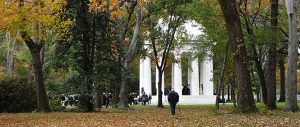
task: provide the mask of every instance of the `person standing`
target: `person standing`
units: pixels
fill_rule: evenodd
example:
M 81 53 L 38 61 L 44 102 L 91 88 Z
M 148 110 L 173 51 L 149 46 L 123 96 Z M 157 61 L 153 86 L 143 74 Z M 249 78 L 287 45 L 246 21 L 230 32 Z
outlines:
M 171 114 L 174 115 L 175 115 L 176 105 L 177 104 L 179 100 L 179 96 L 178 93 L 173 90 L 168 94 L 168 101 L 170 105 L 171 109 Z
M 148 95 L 144 93 L 142 96 L 142 105 L 146 105 L 146 102 L 148 102 Z
M 148 104 L 151 104 L 151 101 L 152 97 L 150 93 L 149 92 L 148 100 Z

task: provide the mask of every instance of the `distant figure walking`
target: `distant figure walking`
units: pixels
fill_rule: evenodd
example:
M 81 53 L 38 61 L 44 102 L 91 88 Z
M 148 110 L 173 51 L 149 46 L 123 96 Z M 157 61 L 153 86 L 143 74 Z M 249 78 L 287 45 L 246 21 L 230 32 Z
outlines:
M 177 92 L 173 91 L 171 91 L 168 95 L 168 101 L 170 105 L 171 109 L 172 116 L 173 115 L 175 115 L 176 105 L 177 104 L 179 100 L 179 96 Z

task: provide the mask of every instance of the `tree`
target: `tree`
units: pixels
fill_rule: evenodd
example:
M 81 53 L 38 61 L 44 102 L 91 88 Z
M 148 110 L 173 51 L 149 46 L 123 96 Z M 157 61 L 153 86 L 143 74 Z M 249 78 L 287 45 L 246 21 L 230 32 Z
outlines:
M 219 81 L 218 80 L 217 91 L 216 100 L 215 105 L 217 110 L 219 110 L 219 102 L 221 101 L 220 99 L 220 95 L 221 89 L 225 89 L 224 88 L 224 80 L 225 70 L 227 63 L 228 51 L 229 47 L 229 43 L 225 44 L 227 45 L 225 51 L 224 58 L 222 64 L 222 69 Z M 228 85 L 228 93 L 227 91 L 228 97 L 229 95 L 229 83 Z M 223 103 L 225 103 L 224 97 L 221 99 L 223 99 Z M 224 95 L 224 90 L 223 90 L 222 95 Z M 229 101 L 229 97 L 228 98 Z
M 26 32 L 22 32 L 22 38 L 29 48 L 32 56 L 32 59 L 34 71 L 34 80 L 36 85 L 37 91 L 36 89 L 37 95 L 38 111 L 45 112 L 49 112 L 50 110 L 48 104 L 48 100 L 45 92 L 43 76 L 42 68 L 42 64 L 40 54 L 41 48 L 42 50 L 43 44 L 44 42 L 41 41 L 40 43 L 36 44 L 29 36 Z
M 270 109 L 275 109 L 277 108 L 276 103 L 276 40 L 273 41 L 268 44 L 268 51 L 267 62 L 265 72 L 265 79 L 267 90 L 267 107 Z M 271 6 L 271 26 L 274 31 L 278 30 L 277 29 L 276 27 L 278 26 L 278 0 L 270 0 Z
M 241 1 L 239 8 L 241 15 L 241 17 L 244 21 L 244 26 L 247 32 L 248 37 L 250 42 L 252 55 L 252 59 L 255 65 L 255 69 L 258 75 L 258 76 L 260 83 L 261 92 L 262 96 L 262 100 L 264 104 L 267 104 L 267 90 L 264 72 L 263 65 L 262 67 L 263 60 L 262 62 L 261 57 L 258 53 L 257 49 L 260 47 L 255 40 L 255 31 L 254 27 L 257 21 L 258 15 L 261 15 L 262 11 L 262 7 L 263 8 L 267 7 L 262 4 L 263 1 L 262 0 L 256 1 L 251 1 L 245 0 L 247 1 Z M 260 22 L 258 23 L 262 24 L 264 23 Z M 258 6 L 258 7 L 255 6 L 259 5 Z M 259 97 L 259 95 L 256 96 Z M 261 28 L 264 29 L 266 28 Z
M 116 80 L 120 71 L 117 65 L 118 54 L 115 54 L 116 48 L 117 32 L 116 28 L 112 25 L 112 11 L 109 9 L 112 3 L 103 3 L 102 10 L 100 11 L 91 11 L 93 3 L 88 0 L 71 0 L 67 2 L 66 7 L 60 15 L 62 21 L 67 21 L 69 20 L 74 21 L 67 35 L 64 31 L 57 31 L 62 34 L 56 45 L 55 55 L 56 54 L 63 57 L 56 58 L 58 63 L 63 64 L 62 67 L 68 66 L 62 69 L 74 70 L 79 75 L 74 75 L 64 81 L 72 83 L 65 83 L 66 87 L 70 84 L 75 88 L 75 92 L 82 95 L 80 108 L 87 112 L 100 110 L 101 106 L 101 97 L 105 91 L 105 93 L 111 93 L 115 94 L 115 84 L 119 84 L 118 80 Z M 72 62 L 66 65 L 66 61 Z M 72 75 L 72 70 L 66 73 L 71 73 Z
M 298 50 L 298 43 L 297 24 L 297 13 L 299 1 L 297 0 L 285 0 L 285 1 L 287 8 L 288 19 L 289 29 L 289 34 L 288 53 L 288 68 L 287 73 L 286 92 L 286 101 L 285 110 L 290 112 L 294 112 L 298 111 L 297 98 L 297 70 Z
M 73 18 L 76 20 L 74 24 L 74 30 L 71 31 L 72 35 L 72 39 L 69 41 L 73 44 L 75 51 L 74 55 L 76 56 L 75 61 L 77 62 L 77 66 L 76 70 L 79 72 L 81 81 L 81 90 L 78 92 L 83 95 L 80 101 L 81 103 L 81 108 L 88 112 L 93 111 L 93 103 L 91 103 L 91 99 L 93 95 L 93 89 L 94 91 L 93 85 L 96 86 L 95 81 L 95 68 L 94 70 L 95 63 L 95 59 L 96 45 L 99 41 L 98 36 L 96 32 L 99 32 L 100 28 L 94 24 L 99 23 L 99 17 L 89 11 L 89 5 L 88 7 L 89 1 L 87 0 L 74 0 L 68 2 L 68 11 L 72 12 L 73 9 L 74 13 L 74 17 L 69 17 L 69 19 L 73 20 Z
M 163 74 L 165 70 L 167 65 L 167 61 L 170 60 L 169 57 L 170 50 L 173 50 L 176 44 L 176 41 L 179 41 L 179 39 L 184 37 L 178 37 L 176 38 L 175 34 L 180 34 L 179 27 L 183 24 L 186 19 L 186 12 L 183 11 L 184 5 L 187 5 L 193 1 L 189 0 L 181 0 L 177 1 L 171 0 L 165 0 L 155 3 L 150 1 L 146 11 L 154 13 L 149 16 L 145 23 L 148 28 L 149 35 L 146 37 L 151 45 L 149 48 L 152 52 L 151 54 L 151 58 L 154 62 L 158 71 L 158 102 L 157 107 L 163 107 L 162 100 L 162 82 Z M 163 10 L 163 13 L 158 10 Z
M 121 80 L 120 91 L 119 95 L 120 99 L 119 104 L 118 103 L 119 108 L 129 108 L 128 103 L 128 94 L 129 96 L 128 90 L 128 86 L 127 82 L 129 71 L 129 66 L 133 56 L 137 43 L 138 35 L 139 33 L 142 20 L 142 10 L 141 6 L 138 7 L 136 14 L 136 21 L 132 38 L 128 47 L 127 51 L 126 52 L 125 41 L 126 35 L 128 31 L 130 28 L 130 24 L 131 16 L 134 12 L 136 6 L 139 5 L 141 5 L 143 0 L 139 1 L 140 0 L 137 0 L 130 4 L 130 6 L 129 14 L 127 21 L 123 22 L 121 20 L 117 20 L 119 28 L 120 28 L 120 33 L 119 37 L 118 42 L 120 46 L 120 55 L 121 75 Z
M 285 57 L 281 55 L 279 55 L 279 59 L 278 61 L 280 73 L 280 96 L 278 102 L 285 102 L 285 65 L 284 67 L 285 62 L 284 61 Z
M 2 1 L 0 5 L 2 13 L 0 15 L 5 17 L 6 20 L 0 22 L 1 30 L 8 32 L 20 31 L 21 39 L 25 42 L 29 49 L 31 53 L 34 71 L 34 79 L 36 87 L 37 101 L 37 111 L 42 112 L 46 112 L 50 111 L 48 104 L 48 101 L 44 86 L 43 72 L 42 69 L 43 65 L 42 64 L 42 60 L 40 55 L 42 47 L 48 38 L 47 34 L 50 34 L 50 29 L 53 28 L 56 17 L 55 13 L 59 12 L 59 11 L 64 3 L 62 0 L 50 0 L 34 1 L 36 0 L 30 1 L 19 0 L 17 1 Z
M 231 51 L 234 55 L 234 68 L 236 76 L 237 84 L 237 96 L 238 110 L 242 112 L 256 112 L 257 110 L 255 105 L 253 96 L 251 83 L 249 69 L 248 71 L 246 57 L 247 57 L 246 50 L 244 43 L 244 39 L 243 38 L 241 24 L 239 14 L 237 8 L 237 4 L 235 0 L 219 0 L 220 5 L 225 19 L 226 25 L 229 41 L 229 43 Z
M 118 60 L 120 67 L 121 72 L 120 73 L 120 83 L 119 90 L 120 88 L 119 97 L 120 99 L 118 104 L 119 108 L 129 108 L 128 103 L 128 86 L 127 82 L 129 73 L 129 69 L 130 63 L 132 60 L 137 43 L 138 39 L 138 35 L 139 33 L 142 20 L 142 5 L 144 4 L 144 0 L 125 1 L 111 0 L 101 0 L 103 1 L 92 0 L 90 6 L 91 9 L 99 12 L 104 11 L 102 7 L 104 3 L 108 3 L 109 5 L 109 12 L 114 23 L 119 31 L 119 36 L 117 40 L 118 52 Z M 127 42 L 126 38 L 130 36 L 128 34 L 132 28 L 132 26 L 135 26 L 132 35 L 130 42 L 127 46 Z M 136 15 L 135 22 L 133 23 L 132 24 L 133 16 L 135 13 Z

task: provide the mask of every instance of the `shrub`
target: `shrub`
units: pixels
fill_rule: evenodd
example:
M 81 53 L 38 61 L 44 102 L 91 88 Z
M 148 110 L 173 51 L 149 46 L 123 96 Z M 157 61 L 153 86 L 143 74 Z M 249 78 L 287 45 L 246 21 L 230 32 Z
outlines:
M 56 111 L 54 112 L 63 111 L 66 109 L 61 105 L 60 99 L 57 97 L 52 97 L 54 98 L 49 99 L 49 104 L 51 111 Z
M 33 83 L 24 78 L 4 78 L 6 79 L 0 81 L 0 112 L 30 112 L 35 110 L 36 108 L 36 95 L 35 88 Z
M 256 106 L 258 110 L 261 114 L 267 114 L 271 112 L 267 109 L 267 108 L 263 103 L 257 103 Z
M 93 105 L 91 101 L 92 101 L 92 97 L 89 95 L 80 95 L 79 98 L 79 107 L 81 111 L 85 112 L 89 112 L 93 110 Z

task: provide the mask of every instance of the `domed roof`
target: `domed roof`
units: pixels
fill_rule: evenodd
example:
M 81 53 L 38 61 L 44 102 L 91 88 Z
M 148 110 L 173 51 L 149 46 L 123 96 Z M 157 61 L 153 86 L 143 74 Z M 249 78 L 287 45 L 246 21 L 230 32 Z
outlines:
M 188 34 L 188 38 L 189 40 L 193 40 L 198 39 L 196 38 L 200 36 L 203 35 L 202 27 L 201 24 L 200 24 L 193 20 L 187 20 L 183 25 L 185 29 L 187 36 Z
M 197 40 L 198 37 L 202 35 L 203 35 L 202 27 L 201 24 L 200 24 L 193 20 L 186 20 L 177 30 L 175 34 L 175 38 L 181 40 L 179 39 L 185 38 L 185 40 L 194 41 L 192 40 Z M 164 22 L 163 19 L 159 19 L 157 28 L 161 30 L 162 32 L 166 32 L 168 28 L 168 23 Z

